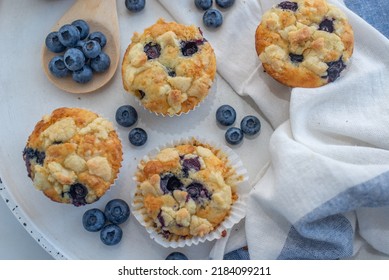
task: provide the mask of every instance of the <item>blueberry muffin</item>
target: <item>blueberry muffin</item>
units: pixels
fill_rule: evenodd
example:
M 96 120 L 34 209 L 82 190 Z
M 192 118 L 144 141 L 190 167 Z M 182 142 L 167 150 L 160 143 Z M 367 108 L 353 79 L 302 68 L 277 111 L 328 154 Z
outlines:
M 213 49 L 208 41 L 204 38 L 200 29 L 194 26 L 188 26 L 159 19 L 155 24 L 144 30 L 143 34 L 135 33 L 130 44 L 125 52 L 122 64 L 122 76 L 124 89 L 137 97 L 145 108 L 155 113 L 163 115 L 179 115 L 195 108 L 207 95 L 215 77 L 216 69 L 216 59 Z
M 235 170 L 229 163 L 228 158 L 222 151 L 193 139 L 191 141 L 160 150 L 156 156 L 140 162 L 136 176 L 137 186 L 133 204 L 136 211 L 140 212 L 145 225 L 155 231 L 168 241 L 177 241 L 194 237 L 202 237 L 212 232 L 229 216 L 232 206 L 238 198 L 237 184 L 243 179 L 235 174 Z
M 52 200 L 56 202 L 72 204 L 78 206 L 92 203 L 99 199 L 110 187 L 118 175 L 122 159 L 122 146 L 111 122 L 88 110 L 76 108 L 58 108 L 49 115 L 43 117 L 36 125 L 28 140 L 23 152 L 23 157 L 25 161 L 29 177 L 32 179 L 34 186 Z
M 266 72 L 279 82 L 291 87 L 304 87 L 309 88 L 318 87 L 334 81 L 339 77 L 353 53 L 354 39 L 353 31 L 344 13 L 339 9 L 323 0 L 295 0 L 282 2 L 265 12 L 255 34 L 255 48 Z

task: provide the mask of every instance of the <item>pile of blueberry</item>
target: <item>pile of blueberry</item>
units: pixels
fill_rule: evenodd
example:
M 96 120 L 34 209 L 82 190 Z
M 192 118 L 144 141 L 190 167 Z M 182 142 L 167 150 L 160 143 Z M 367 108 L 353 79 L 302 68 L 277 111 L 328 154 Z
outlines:
M 137 121 L 138 119 L 138 115 L 136 110 L 133 106 L 129 105 L 121 105 L 117 110 L 115 116 L 116 122 L 120 125 L 126 127 L 130 127 L 134 125 Z M 135 146 L 141 146 L 145 144 L 147 140 L 148 137 L 146 132 L 143 128 L 135 127 L 137 128 L 132 128 L 129 133 L 128 138 L 131 144 Z
M 213 2 L 213 0 L 194 0 L 195 6 L 199 9 L 205 11 L 203 15 L 203 21 L 204 25 L 210 28 L 216 28 L 222 25 L 223 21 L 223 14 L 218 9 L 214 8 L 212 8 Z M 216 4 L 219 8 L 226 9 L 231 7 L 235 2 L 235 0 L 215 0 Z
M 104 72 L 110 67 L 110 58 L 103 50 L 103 49 L 107 42 L 106 36 L 101 32 L 97 31 L 89 33 L 90 28 L 87 22 L 81 19 L 73 21 L 71 24 L 65 24 L 57 31 L 50 32 L 47 36 L 45 40 L 46 47 L 51 51 L 58 54 L 51 59 L 48 66 L 50 71 L 55 77 L 62 78 L 71 75 L 74 81 L 83 84 L 89 82 L 93 77 L 93 72 L 100 73 Z
M 118 225 L 124 223 L 128 219 L 130 214 L 130 210 L 128 204 L 124 200 L 118 199 L 113 199 L 106 204 L 104 211 L 97 208 L 93 208 L 86 211 L 83 215 L 82 219 L 82 223 L 84 227 L 87 231 L 94 232 L 100 231 L 100 238 L 103 243 L 109 246 L 117 244 L 121 241 L 122 237 L 122 228 Z
M 248 115 L 242 119 L 240 124 L 240 128 L 236 127 L 232 127 L 228 128 L 225 134 L 225 139 L 229 144 L 234 145 L 241 143 L 245 135 L 249 136 L 253 136 L 260 132 L 261 126 L 260 120 L 256 117 L 252 115 Z M 223 126 L 231 126 L 235 122 L 236 118 L 236 110 L 231 106 L 226 104 L 219 107 L 216 112 L 216 119 L 219 124 Z

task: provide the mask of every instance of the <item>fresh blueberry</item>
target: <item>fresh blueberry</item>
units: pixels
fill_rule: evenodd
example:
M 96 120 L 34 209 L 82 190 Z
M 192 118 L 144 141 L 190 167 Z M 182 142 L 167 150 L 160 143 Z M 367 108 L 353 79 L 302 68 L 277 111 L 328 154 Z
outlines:
M 328 78 L 328 82 L 333 82 L 340 77 L 340 73 L 346 68 L 346 66 L 343 61 L 342 57 L 340 57 L 340 59 L 336 61 L 330 62 L 327 63 L 328 67 L 327 71 L 328 75 L 326 77 Z
M 82 219 L 82 223 L 84 227 L 87 231 L 94 232 L 96 232 L 102 229 L 105 224 L 106 220 L 106 218 L 104 214 L 100 209 L 94 208 L 86 211 L 83 215 Z
M 296 12 L 298 8 L 298 4 L 295 2 L 288 1 L 284 1 L 280 3 L 276 6 L 284 10 L 290 10 L 294 12 Z
M 137 122 L 138 118 L 138 115 L 136 110 L 133 106 L 129 105 L 121 105 L 117 110 L 115 116 L 116 122 L 120 125 L 125 127 L 129 127 L 133 125 Z
M 146 0 L 125 0 L 125 5 L 128 10 L 132 12 L 139 12 L 144 9 Z
M 198 183 L 191 183 L 186 189 L 187 192 L 190 197 L 194 200 L 195 200 L 200 196 L 200 192 L 202 187 L 202 185 Z
M 192 158 L 186 158 L 181 160 L 181 164 L 183 167 L 184 173 L 188 173 L 190 171 L 188 170 L 193 170 L 197 172 L 198 171 L 201 169 L 201 164 L 198 157 L 194 157 Z
M 166 186 L 169 191 L 172 192 L 175 190 L 181 190 L 183 188 L 183 184 L 180 179 L 179 179 L 174 175 L 170 177 L 167 183 L 167 186 Z
M 29 147 L 25 147 L 25 148 L 23 151 L 23 155 L 24 159 L 29 161 L 35 159 L 36 163 L 38 164 L 43 165 L 43 164 L 45 157 L 45 152 L 41 152 L 35 149 Z
M 252 115 L 248 115 L 250 116 L 245 116 L 242 120 L 240 125 L 242 130 L 244 134 L 249 135 L 253 135 L 257 134 L 260 130 L 261 129 L 261 125 L 260 120 L 256 117 Z
M 71 24 L 77 28 L 79 30 L 80 34 L 80 39 L 82 40 L 86 38 L 88 36 L 90 28 L 87 22 L 81 19 L 80 19 L 73 21 Z
M 205 25 L 206 26 L 210 28 L 216 28 L 221 26 L 223 22 L 223 16 L 221 12 L 219 10 L 211 8 L 206 11 L 205 12 L 203 16 L 203 22 Z
M 137 97 L 141 100 L 146 96 L 144 95 L 146 95 L 144 91 L 140 90 L 136 90 L 135 93 Z
M 178 252 L 174 252 L 170 254 L 166 257 L 165 261 L 166 260 L 188 260 L 188 257 L 182 253 Z
M 83 48 L 86 42 L 82 40 L 81 40 L 77 42 L 75 48 L 80 49 L 78 50 L 83 51 Z
M 194 41 L 185 41 L 181 42 L 181 51 L 184 56 L 191 56 L 197 52 L 198 51 L 198 47 L 196 42 Z
M 91 59 L 90 67 L 96 72 L 100 73 L 104 72 L 109 68 L 110 64 L 110 59 L 108 55 L 104 52 L 100 52 L 95 58 Z
M 219 7 L 224 8 L 228 8 L 232 6 L 235 2 L 235 0 L 216 0 L 216 3 Z
M 85 64 L 82 68 L 73 72 L 72 75 L 73 80 L 77 82 L 77 83 L 84 84 L 88 82 L 93 78 L 93 74 L 92 70 L 90 66 Z
M 160 186 L 161 190 L 165 193 L 173 192 L 175 190 L 181 190 L 183 187 L 181 180 L 171 173 L 167 173 L 163 175 L 162 174 L 160 181 Z
M 226 132 L 225 135 L 225 139 L 227 142 L 228 143 L 232 145 L 236 145 L 242 142 L 243 138 L 243 131 L 239 128 L 234 127 L 230 127 Z
M 72 204 L 75 206 L 81 206 L 86 204 L 85 198 L 88 193 L 88 191 L 86 187 L 83 184 L 79 183 L 75 183 L 70 186 L 69 195 L 71 196 L 72 200 Z
M 168 181 L 170 178 L 170 177 L 174 176 L 174 175 L 170 173 L 167 173 L 160 176 L 160 188 L 164 194 L 170 193 L 169 192 L 168 188 L 167 190 L 167 185 Z
M 65 65 L 63 56 L 56 56 L 52 58 L 49 63 L 49 70 L 55 77 L 62 78 L 68 75 L 70 71 L 69 70 Z
M 81 69 L 85 64 L 85 57 L 83 53 L 83 52 L 76 48 L 69 48 L 64 54 L 64 62 L 66 66 L 69 70 L 74 71 Z
M 216 112 L 216 119 L 218 123 L 224 126 L 228 126 L 231 125 L 235 122 L 236 118 L 236 112 L 234 108 L 231 106 L 226 104 L 219 107 Z
M 196 7 L 199 9 L 204 10 L 204 11 L 210 8 L 211 8 L 212 4 L 213 4 L 213 0 L 195 0 L 194 2 Z
M 181 182 L 176 176 L 171 173 L 165 173 L 160 176 L 160 189 L 164 192 L 162 193 L 166 194 L 173 191 L 177 189 L 182 189 L 183 186 Z
M 118 244 L 121 241 L 123 233 L 121 228 L 118 225 L 114 224 L 107 224 L 109 225 L 105 225 L 100 232 L 100 238 L 102 242 L 106 245 L 110 246 Z
M 296 63 L 300 63 L 304 60 L 304 56 L 302 55 L 295 54 L 291 53 L 289 53 L 289 55 L 291 62 Z
M 24 159 L 28 174 L 28 175 L 31 179 L 31 161 L 34 160 L 38 164 L 43 165 L 45 157 L 45 152 L 41 152 L 35 149 L 29 147 L 25 147 L 23 151 L 23 159 Z
M 165 227 L 166 226 L 165 221 L 165 220 L 162 215 L 162 210 L 160 210 L 157 216 L 157 218 L 162 227 Z
M 197 199 L 205 198 L 210 199 L 211 197 L 211 196 L 208 191 L 202 184 L 197 182 L 193 182 L 186 187 L 186 191 L 190 197 L 194 200 L 199 200 Z
M 124 200 L 120 199 L 113 199 L 106 204 L 105 208 L 104 213 L 107 219 L 114 224 L 120 224 L 124 222 L 128 219 L 130 214 L 130 210 L 128 205 Z
M 64 51 L 65 51 L 66 47 L 61 43 L 58 37 L 58 32 L 55 31 L 48 34 L 45 40 L 46 47 L 51 51 L 56 53 L 60 53 Z
M 154 59 L 159 57 L 160 56 L 161 46 L 159 44 L 155 43 L 155 44 L 150 42 L 144 46 L 144 51 L 146 54 L 148 59 Z
M 107 42 L 106 36 L 101 32 L 100 31 L 96 31 L 91 33 L 90 33 L 87 40 L 94 40 L 98 42 L 100 44 L 101 48 L 102 49 L 103 49 Z
M 97 41 L 93 40 L 88 40 L 83 44 L 82 48 L 83 54 L 84 52 L 85 57 L 90 58 L 94 58 L 98 56 L 96 55 L 99 55 L 101 51 L 101 47 L 99 43 Z
M 141 128 L 134 128 L 129 132 L 129 136 L 128 137 L 131 144 L 135 146 L 141 146 L 145 144 L 147 140 L 148 137 L 146 131 Z
M 165 68 L 168 70 L 166 70 L 169 76 L 172 77 L 176 77 L 176 73 L 173 69 L 169 68 Z
M 43 165 L 43 164 L 45 157 L 45 152 L 40 152 L 37 150 L 29 147 L 25 147 L 23 151 L 23 159 L 24 159 L 28 174 L 29 177 L 32 178 L 31 175 L 31 161 L 34 160 L 38 164 Z
M 72 47 L 76 46 L 76 44 L 80 39 L 80 32 L 76 26 L 70 24 L 66 24 L 60 28 L 58 32 L 58 37 L 60 41 L 64 46 L 68 47 Z
M 325 31 L 331 33 L 333 33 L 334 29 L 334 24 L 332 19 L 327 19 L 327 18 L 323 20 L 319 25 L 319 30 Z

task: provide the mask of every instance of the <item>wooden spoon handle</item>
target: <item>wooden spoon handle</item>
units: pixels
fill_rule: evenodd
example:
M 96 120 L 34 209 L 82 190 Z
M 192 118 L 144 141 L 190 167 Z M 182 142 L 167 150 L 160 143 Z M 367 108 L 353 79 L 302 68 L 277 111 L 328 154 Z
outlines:
M 64 23 L 68 23 L 73 20 L 76 19 L 92 20 L 98 18 L 101 24 L 118 24 L 117 15 L 117 11 L 116 0 L 77 0 L 64 15 L 59 22 Z

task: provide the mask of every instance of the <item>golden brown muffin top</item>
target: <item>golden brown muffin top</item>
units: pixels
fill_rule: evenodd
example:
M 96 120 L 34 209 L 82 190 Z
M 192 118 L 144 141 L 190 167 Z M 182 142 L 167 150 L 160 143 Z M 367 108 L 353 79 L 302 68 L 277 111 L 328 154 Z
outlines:
M 257 53 L 266 71 L 278 81 L 292 87 L 317 87 L 335 81 L 345 67 L 353 52 L 354 40 L 352 29 L 344 13 L 337 7 L 328 3 L 324 0 L 295 0 L 282 2 L 265 13 L 256 31 L 255 42 Z
M 201 143 L 194 140 L 193 143 L 183 144 L 163 149 L 154 157 L 140 163 L 138 172 L 136 176 L 138 183 L 137 191 L 134 199 L 135 205 L 142 205 L 139 211 L 144 212 L 146 220 L 151 220 L 152 227 L 170 241 L 182 238 L 190 238 L 196 236 L 202 237 L 218 227 L 229 214 L 232 203 L 237 200 L 236 186 L 237 182 L 230 179 L 234 173 L 233 168 L 229 165 L 227 157 L 220 151 L 206 144 Z
M 144 30 L 143 34 L 135 33 L 130 44 L 125 52 L 122 64 L 122 76 L 124 89 L 136 96 L 147 109 L 158 114 L 167 115 L 178 115 L 194 109 L 207 95 L 215 77 L 216 69 L 216 60 L 214 52 L 209 42 L 205 40 L 199 28 L 166 21 L 159 19 L 155 24 Z
M 116 178 L 121 166 L 122 156 L 122 149 L 120 141 L 111 122 L 88 110 L 76 108 L 58 108 L 38 122 L 29 138 L 23 153 L 29 176 L 33 180 L 34 186 L 55 202 L 71 203 L 77 206 L 93 202 L 100 198 L 109 188 Z

